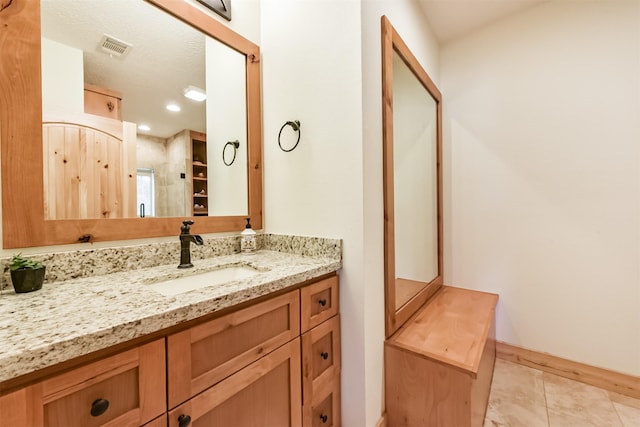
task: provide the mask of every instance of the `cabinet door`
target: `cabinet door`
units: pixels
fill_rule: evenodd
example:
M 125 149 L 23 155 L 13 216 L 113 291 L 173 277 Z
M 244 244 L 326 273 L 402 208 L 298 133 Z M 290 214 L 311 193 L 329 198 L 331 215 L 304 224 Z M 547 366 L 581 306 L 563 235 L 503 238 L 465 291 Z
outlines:
M 234 312 L 170 336 L 167 339 L 168 375 L 168 394 L 169 408 L 172 408 L 234 373 L 271 351 L 299 335 L 300 325 L 299 292 L 296 290 L 285 294 Z
M 182 427 L 189 426 L 196 427 L 219 426 L 249 427 L 280 426 L 301 426 L 300 352 L 300 339 L 296 338 L 221 382 L 194 397 L 169 413 L 169 427 Z
M 333 276 L 312 284 L 301 289 L 301 332 L 305 332 L 318 325 L 338 313 L 339 306 L 338 291 L 338 276 Z
M 340 426 L 340 398 L 339 394 L 340 382 L 341 353 L 340 348 L 340 323 L 339 316 L 337 315 L 302 335 L 302 373 L 303 395 L 303 426 Z
M 0 401 L 4 421 L 11 420 L 7 425 L 38 427 L 43 426 L 87 427 L 96 426 L 139 426 L 154 419 L 166 411 L 165 398 L 165 363 L 164 340 L 162 339 L 97 361 L 41 382 L 3 397 Z

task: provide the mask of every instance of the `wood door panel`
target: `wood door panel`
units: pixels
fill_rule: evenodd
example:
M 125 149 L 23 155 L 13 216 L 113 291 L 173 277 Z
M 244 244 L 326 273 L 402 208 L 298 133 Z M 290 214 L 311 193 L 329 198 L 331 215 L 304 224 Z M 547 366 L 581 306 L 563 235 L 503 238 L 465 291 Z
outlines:
M 136 142 L 135 125 L 127 122 L 116 122 L 118 126 L 103 118 L 90 119 L 85 116 L 67 117 L 64 121 L 52 116 L 43 123 L 43 142 L 45 189 L 44 195 L 45 211 L 45 218 L 50 220 L 63 219 L 131 218 L 136 216 L 136 199 L 135 146 Z
M 234 373 L 276 348 L 298 336 L 300 325 L 299 293 L 297 290 L 215 319 L 168 337 L 167 343 L 169 374 L 169 407 L 172 408 Z
M 193 427 L 211 426 L 215 425 L 241 427 L 276 426 L 301 426 L 300 355 L 300 340 L 298 338 L 282 346 L 221 382 L 197 395 L 185 403 L 170 411 L 169 416 L 169 427 L 178 427 L 180 416 L 190 416 Z

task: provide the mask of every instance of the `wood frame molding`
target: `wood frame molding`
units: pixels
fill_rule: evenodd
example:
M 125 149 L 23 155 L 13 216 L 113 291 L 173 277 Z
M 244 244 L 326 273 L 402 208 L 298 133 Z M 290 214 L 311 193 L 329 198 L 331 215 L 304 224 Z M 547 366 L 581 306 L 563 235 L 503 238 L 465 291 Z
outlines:
M 580 382 L 628 396 L 633 398 L 640 399 L 640 377 L 622 373 L 577 362 L 566 359 L 546 353 L 530 350 L 499 341 L 496 344 L 496 357 L 502 359 Z
M 441 93 L 409 48 L 393 27 L 385 15 L 381 17 L 382 48 L 383 156 L 384 215 L 385 319 L 385 331 L 387 339 L 404 324 L 443 284 L 443 271 L 442 170 L 442 97 Z M 393 55 L 394 51 L 400 56 L 436 102 L 437 137 L 436 152 L 437 186 L 437 220 L 438 242 L 437 256 L 438 274 L 432 281 L 428 283 L 402 307 L 396 310 L 395 240 L 394 219 L 393 127 Z
M 14 248 L 78 243 L 80 236 L 89 236 L 90 241 L 106 241 L 178 235 L 181 218 L 144 218 L 68 220 L 44 220 L 42 131 L 40 2 L 36 0 L 13 0 L 0 10 L 0 122 L 2 126 L 0 130 L 2 194 L 2 227 L 4 248 Z M 258 46 L 190 4 L 173 0 L 145 0 L 246 56 L 247 112 L 247 136 L 249 148 L 247 161 L 249 215 L 255 229 L 262 229 L 262 131 L 260 51 Z M 207 233 L 242 230 L 246 215 L 241 216 L 197 217 L 193 229 L 194 233 Z

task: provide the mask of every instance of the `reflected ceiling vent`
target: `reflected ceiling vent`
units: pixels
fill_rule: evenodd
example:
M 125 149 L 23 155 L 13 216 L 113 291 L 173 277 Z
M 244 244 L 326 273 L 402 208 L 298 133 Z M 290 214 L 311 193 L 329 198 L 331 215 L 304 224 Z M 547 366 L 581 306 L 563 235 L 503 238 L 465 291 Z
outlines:
M 128 54 L 131 49 L 132 49 L 132 45 L 108 35 L 104 34 L 100 42 L 99 46 L 101 50 L 114 56 L 123 57 Z

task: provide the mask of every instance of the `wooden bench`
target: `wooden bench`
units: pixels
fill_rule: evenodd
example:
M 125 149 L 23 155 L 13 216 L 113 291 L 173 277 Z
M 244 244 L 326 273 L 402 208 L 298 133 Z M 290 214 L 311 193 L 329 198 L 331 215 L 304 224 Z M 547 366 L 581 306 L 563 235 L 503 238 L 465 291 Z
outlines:
M 385 382 L 387 427 L 409 426 L 458 427 L 482 427 L 489 394 L 495 359 L 495 309 L 499 295 L 447 286 L 443 286 L 404 326 L 385 342 Z

